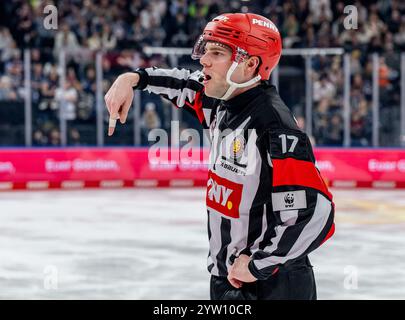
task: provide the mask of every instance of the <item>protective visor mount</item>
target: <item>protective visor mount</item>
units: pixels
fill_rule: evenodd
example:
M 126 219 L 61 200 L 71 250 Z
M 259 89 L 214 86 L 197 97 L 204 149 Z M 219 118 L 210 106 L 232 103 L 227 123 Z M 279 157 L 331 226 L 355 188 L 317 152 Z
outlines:
M 205 52 L 205 48 L 206 42 L 204 39 L 203 35 L 200 35 L 199 39 L 196 42 L 194 46 L 192 51 L 191 58 L 194 60 L 198 60 L 202 57 Z
M 192 59 L 197 60 L 202 58 L 206 51 L 206 46 L 208 42 L 220 47 L 230 49 L 232 52 L 232 57 L 231 59 L 239 63 L 244 61 L 248 57 L 248 53 L 244 50 L 226 42 L 221 41 L 221 39 L 207 39 L 202 35 L 201 35 L 194 45 L 193 50 L 191 55 Z
M 232 51 L 232 58 L 233 62 L 227 72 L 226 77 L 226 81 L 230 86 L 223 96 L 219 99 L 223 100 L 227 100 L 234 91 L 238 88 L 242 88 L 247 87 L 261 80 L 261 76 L 259 75 L 246 82 L 242 83 L 237 83 L 232 81 L 231 77 L 233 73 L 239 64 L 246 60 L 249 56 L 247 52 L 239 47 L 233 46 L 212 40 L 207 40 L 201 35 L 195 45 L 192 53 L 191 58 L 196 60 L 201 58 L 205 53 L 205 47 L 207 42 L 211 42 L 216 45 L 223 47 L 230 47 Z

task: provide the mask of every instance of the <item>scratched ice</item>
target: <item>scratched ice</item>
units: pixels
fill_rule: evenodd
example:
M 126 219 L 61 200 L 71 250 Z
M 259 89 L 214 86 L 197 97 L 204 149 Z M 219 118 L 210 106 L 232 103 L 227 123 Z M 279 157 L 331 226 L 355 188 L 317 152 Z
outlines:
M 209 299 L 209 275 L 205 268 L 208 249 L 203 189 L 111 189 L 106 190 L 9 192 L 0 192 L 0 299 Z M 310 256 L 317 280 L 319 299 L 405 299 L 405 194 L 403 190 L 387 191 L 365 190 L 333 190 L 336 204 L 336 235 Z

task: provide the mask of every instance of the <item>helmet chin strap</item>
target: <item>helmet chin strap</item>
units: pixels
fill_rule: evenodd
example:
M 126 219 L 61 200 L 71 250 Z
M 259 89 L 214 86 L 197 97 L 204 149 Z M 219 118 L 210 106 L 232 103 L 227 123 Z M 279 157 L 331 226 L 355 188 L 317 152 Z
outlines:
M 242 83 L 236 83 L 231 80 L 231 77 L 234 71 L 238 65 L 238 62 L 234 61 L 228 71 L 226 76 L 226 80 L 227 82 L 230 86 L 223 96 L 218 99 L 223 100 L 228 100 L 232 93 L 238 88 L 244 88 L 249 86 L 259 81 L 260 81 L 261 77 L 262 76 L 258 75 L 250 80 L 246 82 Z

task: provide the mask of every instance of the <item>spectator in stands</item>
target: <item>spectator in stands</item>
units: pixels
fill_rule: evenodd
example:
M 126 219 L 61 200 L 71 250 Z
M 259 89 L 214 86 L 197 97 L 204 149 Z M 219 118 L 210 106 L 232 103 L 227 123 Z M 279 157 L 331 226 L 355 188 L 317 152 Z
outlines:
M 75 88 L 78 92 L 82 91 L 82 82 L 77 78 L 75 69 L 72 67 L 68 67 L 67 69 L 66 78 L 71 84 L 73 88 Z
M 284 43 L 284 47 L 289 48 L 289 47 L 293 47 L 294 43 L 298 42 L 299 40 L 298 34 L 299 30 L 299 25 L 295 15 L 290 13 L 282 26 L 281 34 L 282 33 Z
M 15 90 L 13 89 L 11 77 L 4 75 L 0 77 L 0 100 L 17 100 L 17 94 Z
M 2 27 L 0 27 L 0 74 L 4 72 L 4 66 L 5 62 L 9 61 L 18 49 L 16 47 L 15 41 L 14 41 L 8 28 Z
M 336 89 L 332 82 L 328 79 L 328 76 L 324 73 L 322 73 L 319 78 L 319 80 L 315 81 L 313 89 L 313 98 L 314 102 L 318 102 L 322 99 L 331 99 L 335 96 Z
M 154 141 L 148 141 L 148 135 L 151 130 L 160 128 L 161 126 L 161 122 L 159 117 L 156 111 L 156 107 L 154 103 L 150 102 L 146 104 L 144 113 L 143 113 L 141 121 L 141 125 L 142 143 L 145 144 L 152 144 L 156 142 Z
M 332 13 L 331 9 L 330 0 L 310 0 L 309 3 L 309 9 L 311 14 L 313 18 L 314 23 L 319 25 L 320 24 L 324 21 L 331 21 L 332 19 Z
M 75 53 L 79 48 L 79 44 L 77 38 L 77 37 L 74 32 L 72 32 L 69 26 L 66 22 L 65 22 L 61 24 L 61 31 L 60 31 L 56 34 L 54 48 L 54 53 L 56 57 L 62 49 L 66 50 L 71 53 Z
M 33 16 L 32 9 L 29 3 L 23 1 L 20 8 L 18 8 L 16 13 L 17 15 L 17 21 L 15 37 L 18 47 L 22 47 L 23 48 L 32 45 L 32 42 L 37 33 L 35 27 L 33 23 Z
M 91 50 L 99 50 L 102 46 L 100 34 L 98 31 L 93 31 L 90 37 L 88 38 L 87 43 L 87 47 Z
M 49 145 L 52 146 L 60 146 L 61 142 L 61 140 L 60 131 L 58 129 L 54 128 L 49 132 Z
M 69 131 L 69 139 L 68 144 L 72 146 L 80 146 L 81 144 L 81 137 L 79 131 L 75 128 L 71 128 Z
M 92 66 L 88 66 L 86 72 L 86 76 L 84 80 L 83 78 L 83 88 L 86 93 L 90 93 L 95 94 L 96 92 L 96 72 L 94 67 Z
M 351 115 L 351 146 L 366 146 L 370 145 L 371 139 L 371 113 L 370 108 L 368 103 L 366 99 L 361 99 L 357 107 L 354 108 Z
M 36 106 L 39 102 L 41 97 L 41 91 L 42 83 L 44 80 L 43 69 L 43 65 L 37 62 L 33 64 L 33 65 L 31 77 L 31 83 L 32 97 L 32 101 Z
M 43 80 L 41 87 L 41 95 L 42 99 L 39 105 L 39 109 L 42 110 L 50 109 L 53 110 L 57 109 L 57 104 L 55 100 L 54 101 L 55 95 L 55 91 L 58 86 L 58 80 L 57 68 L 54 66 L 52 66 L 48 74 L 46 74 Z
M 330 102 L 328 98 L 322 98 L 317 105 L 315 111 L 314 109 L 313 118 L 313 131 L 318 145 L 322 145 L 325 144 L 325 139 L 327 132 L 329 129 L 329 110 Z
M 35 130 L 33 134 L 33 145 L 36 146 L 44 146 L 48 145 L 48 137 L 46 136 L 42 130 L 38 129 L 39 130 Z
M 74 86 L 73 86 L 72 82 L 66 79 L 65 84 L 65 88 L 63 89 L 59 87 L 55 91 L 55 99 L 59 104 L 60 108 L 62 108 L 62 112 L 64 119 L 68 120 L 72 120 L 76 119 L 76 105 L 78 101 L 78 93 Z
M 385 57 L 381 56 L 379 60 L 379 71 L 378 69 L 379 77 L 379 85 L 381 89 L 388 89 L 388 87 L 390 83 L 390 70 L 385 61 Z
M 328 121 L 328 129 L 327 127 L 324 133 L 325 134 L 324 139 L 324 144 L 328 146 L 342 146 L 343 142 L 343 121 L 342 116 L 341 114 L 337 112 L 332 112 L 334 113 L 331 113 L 327 121 Z
M 365 24 L 364 29 L 365 33 L 367 36 L 367 42 L 370 42 L 373 37 L 376 37 L 381 35 L 381 33 L 387 29 L 383 22 L 381 21 L 376 13 L 371 13 L 368 20 Z
M 112 31 L 110 25 L 111 24 L 106 23 L 104 25 L 103 23 L 101 38 L 101 46 L 103 49 L 110 50 L 114 49 L 116 47 L 117 41 L 116 37 Z

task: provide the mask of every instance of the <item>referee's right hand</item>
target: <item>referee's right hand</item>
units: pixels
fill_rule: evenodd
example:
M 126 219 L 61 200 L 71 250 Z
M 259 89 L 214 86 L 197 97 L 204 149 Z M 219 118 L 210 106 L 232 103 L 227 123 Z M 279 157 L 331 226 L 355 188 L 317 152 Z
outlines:
M 134 95 L 133 91 L 133 87 L 137 85 L 139 81 L 139 73 L 134 73 L 129 72 L 121 75 L 115 80 L 111 87 L 106 94 L 104 98 L 110 117 L 108 132 L 109 137 L 114 133 L 116 121 L 118 118 L 123 125 L 127 118 L 129 110 L 131 106 Z

